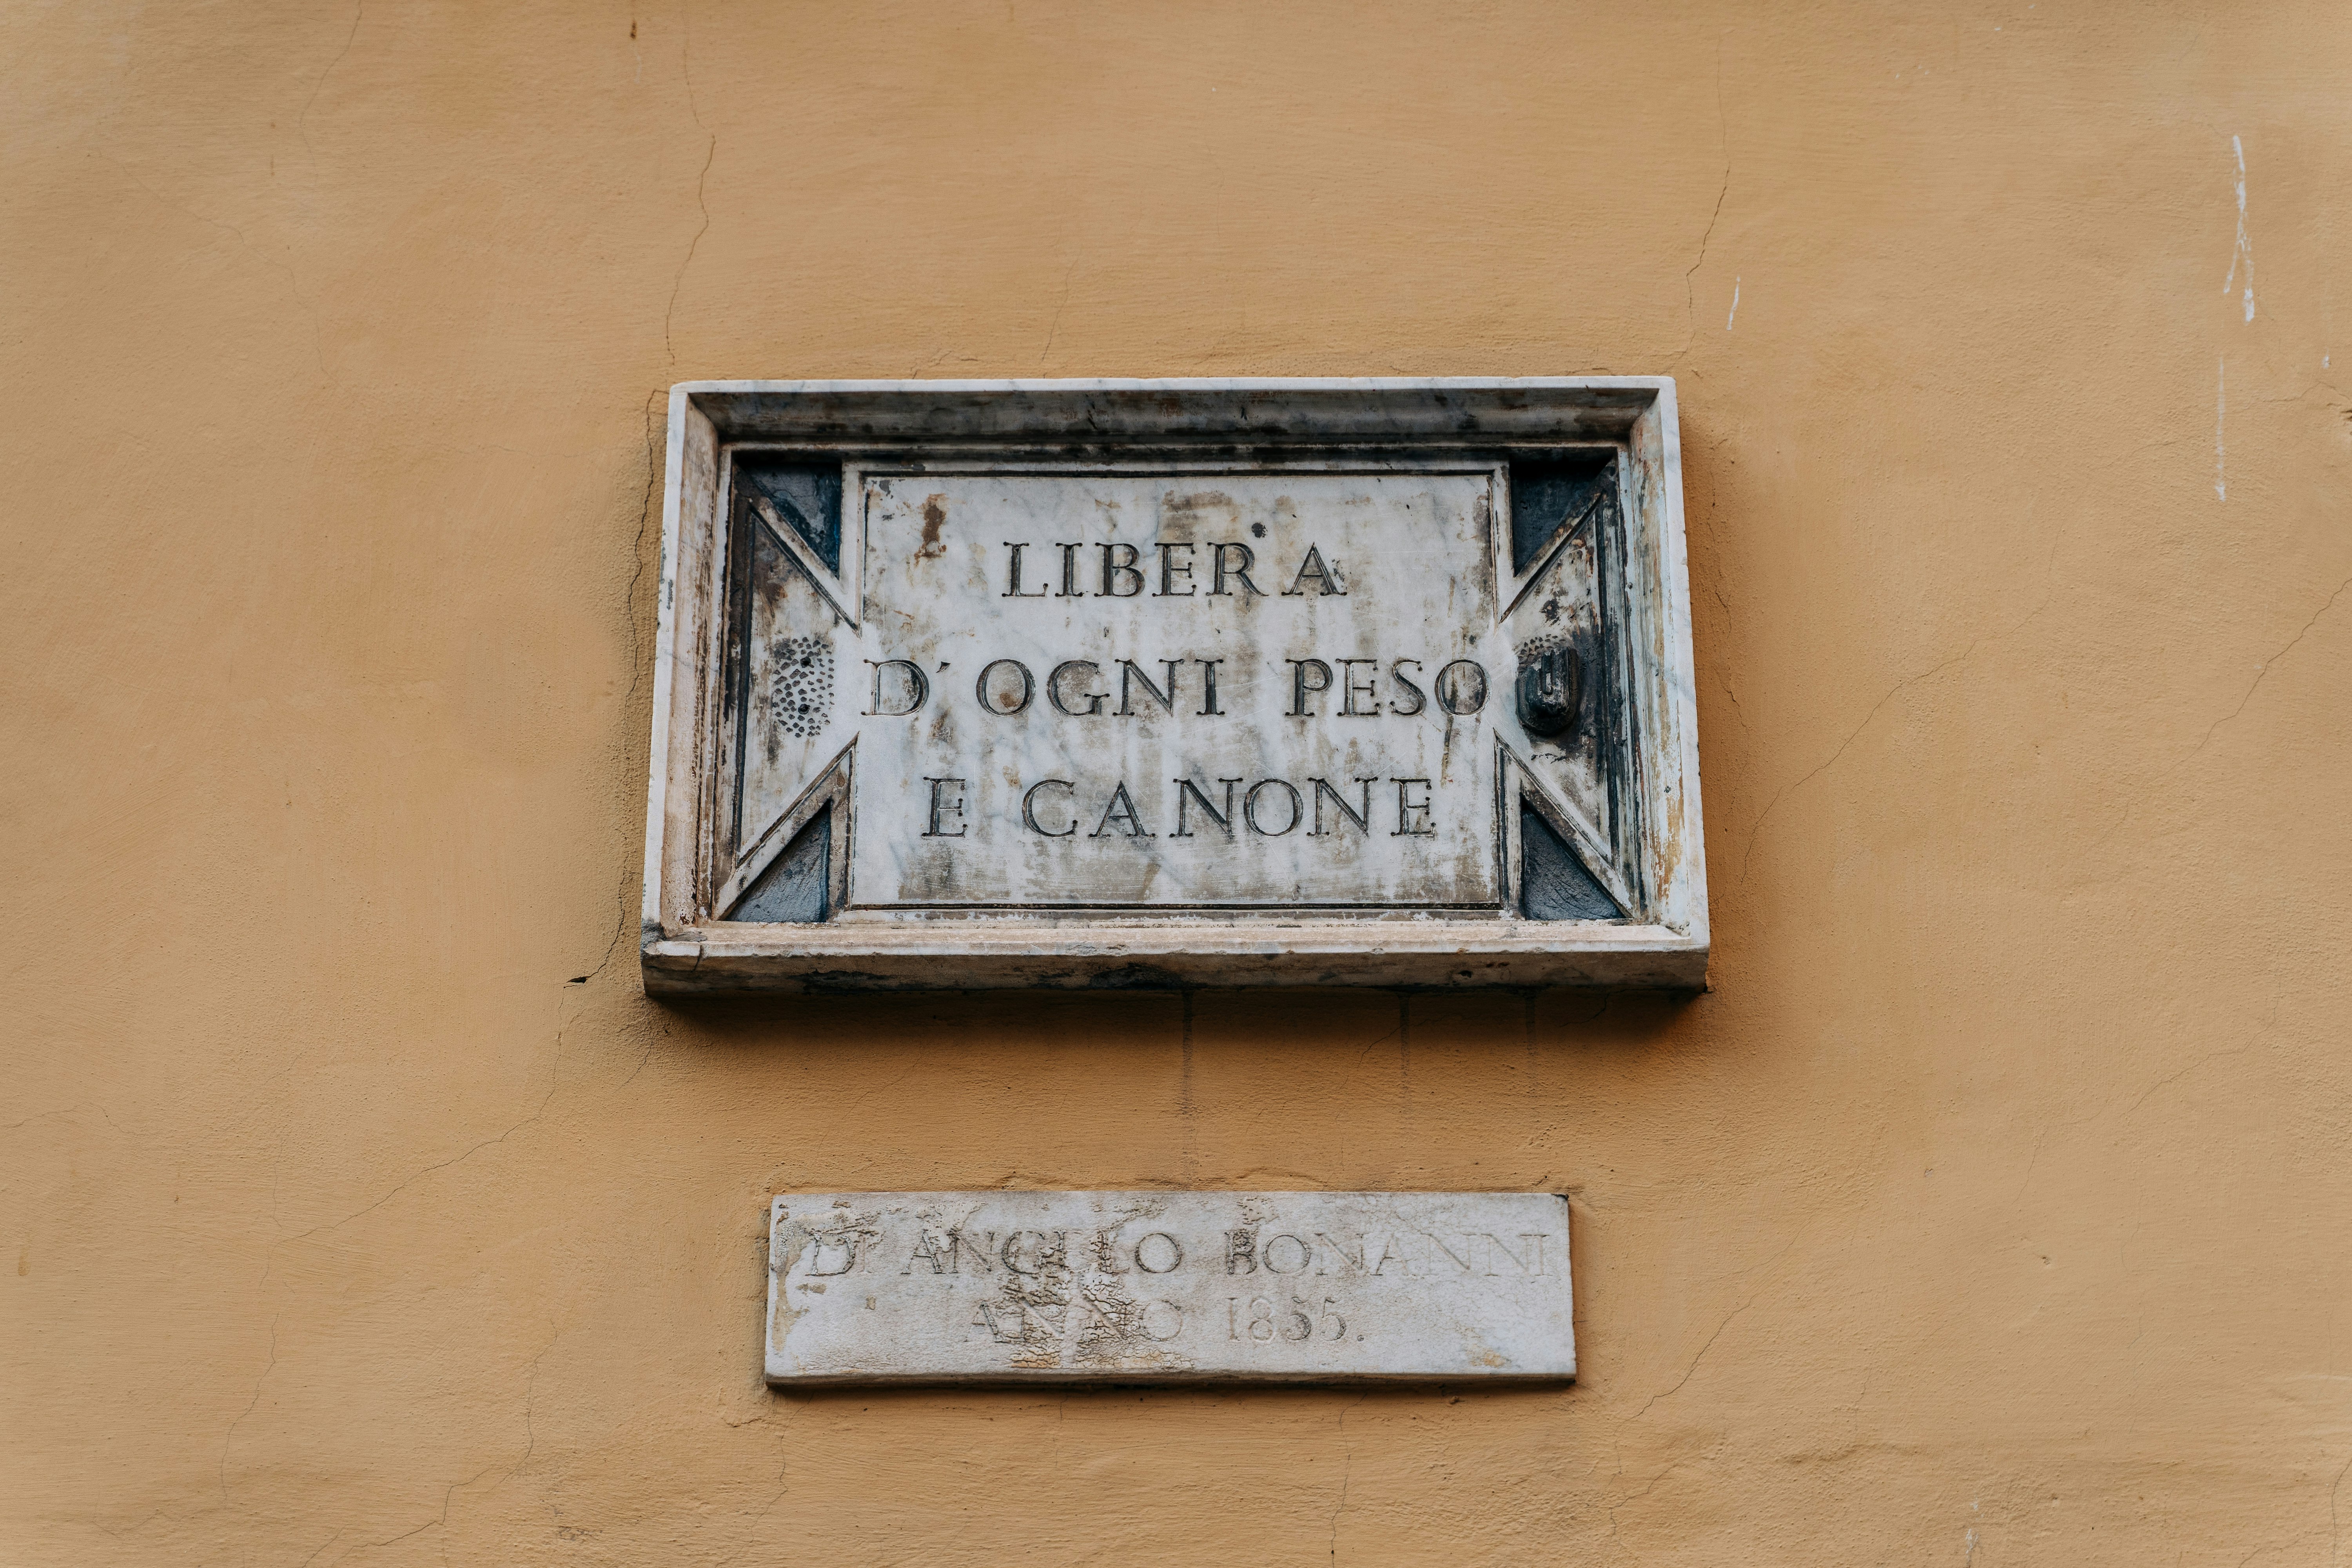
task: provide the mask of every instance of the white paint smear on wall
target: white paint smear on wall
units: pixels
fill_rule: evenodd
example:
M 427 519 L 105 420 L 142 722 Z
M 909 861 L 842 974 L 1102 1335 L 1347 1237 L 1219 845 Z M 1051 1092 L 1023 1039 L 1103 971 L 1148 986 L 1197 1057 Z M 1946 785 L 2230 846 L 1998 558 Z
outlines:
M 2247 195 L 2246 174 L 2242 138 L 2233 134 L 2232 144 L 2236 163 L 2235 191 L 2237 208 L 2236 237 L 2231 267 L 2225 278 L 2222 292 L 2228 294 L 2235 283 L 2241 264 L 2243 268 L 2243 319 L 2249 322 L 2254 318 L 2253 268 L 2247 222 Z

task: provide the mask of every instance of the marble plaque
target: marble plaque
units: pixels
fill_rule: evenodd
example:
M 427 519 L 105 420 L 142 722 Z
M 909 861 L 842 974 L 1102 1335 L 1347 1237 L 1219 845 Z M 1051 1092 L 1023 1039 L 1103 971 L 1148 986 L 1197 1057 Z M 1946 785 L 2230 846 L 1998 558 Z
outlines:
M 856 651 L 860 679 L 835 682 L 834 713 L 813 750 L 855 736 L 854 834 L 845 909 L 1494 909 L 1502 896 L 1494 805 L 1512 649 L 1496 615 L 1490 542 L 1502 479 L 1494 466 L 1257 470 L 1173 466 L 1071 472 L 857 470 L 851 476 L 864 526 L 862 592 L 873 605 Z M 780 812 L 812 762 L 792 757 L 772 792 Z M 1605 824 L 1605 795 L 1587 788 L 1584 814 Z M 929 691 L 898 683 L 919 668 Z
M 697 384 L 673 396 L 643 970 L 652 990 L 1111 984 L 1698 983 L 1707 945 L 1671 383 L 1626 381 L 1454 383 Z
M 772 1204 L 765 1373 L 773 1384 L 1066 1381 L 1156 1382 L 1354 1382 L 1475 1379 L 1569 1380 L 1575 1374 L 1567 1202 L 1558 1195 L 1504 1193 L 973 1192 L 781 1194 Z

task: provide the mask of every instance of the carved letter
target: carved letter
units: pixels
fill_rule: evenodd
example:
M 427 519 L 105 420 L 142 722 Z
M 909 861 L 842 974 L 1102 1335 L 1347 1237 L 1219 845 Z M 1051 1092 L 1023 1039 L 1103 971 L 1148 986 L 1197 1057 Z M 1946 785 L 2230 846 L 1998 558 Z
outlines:
M 1316 1239 L 1324 1247 L 1336 1254 L 1346 1268 L 1358 1273 L 1363 1272 L 1365 1266 L 1366 1238 L 1360 1235 L 1354 1252 L 1350 1253 L 1339 1243 L 1335 1241 L 1326 1234 L 1318 1231 Z M 1320 1275 L 1329 1272 L 1319 1265 L 1315 1272 Z
M 919 666 L 906 659 L 888 659 L 880 661 L 866 660 L 874 668 L 874 691 L 873 705 L 866 716 L 898 717 L 912 714 L 923 706 L 929 695 L 929 679 Z M 883 672 L 891 668 L 905 671 L 907 706 L 889 710 L 884 706 Z
M 947 1272 L 942 1260 L 944 1257 L 951 1254 L 951 1247 L 945 1254 L 934 1241 L 928 1230 L 919 1229 L 918 1238 L 913 1247 L 908 1265 L 901 1271 L 902 1275 L 910 1275 L 917 1261 L 928 1264 L 930 1272 L 936 1275 Z
M 1198 588 L 1189 584 L 1180 595 L 1173 590 L 1172 584 L 1175 577 L 1181 575 L 1190 580 L 1193 568 L 1190 561 L 1178 567 L 1171 552 L 1178 550 L 1192 552 L 1198 548 L 1194 543 L 1162 542 L 1156 544 L 1160 559 L 1160 583 L 1157 596 L 1194 596 Z
M 1340 816 L 1354 822 L 1360 832 L 1369 833 L 1370 784 L 1377 781 L 1372 778 L 1360 778 L 1356 780 L 1361 786 L 1362 810 L 1351 807 L 1328 782 L 1319 777 L 1313 779 L 1314 825 L 1309 837 L 1327 836 L 1321 813 L 1322 803 L 1328 795 Z
M 1200 716 L 1222 716 L 1224 710 L 1218 706 L 1216 671 L 1224 660 L 1194 658 L 1193 662 L 1202 667 L 1204 679 L 1203 705 L 1200 712 Z M 1173 685 L 1171 673 L 1171 691 Z
M 1134 1246 L 1131 1256 L 1138 1269 L 1148 1274 L 1163 1274 L 1171 1272 L 1181 1265 L 1183 1257 L 1181 1247 L 1172 1236 L 1162 1231 L 1145 1234 Z M 1146 1254 L 1146 1246 L 1155 1240 L 1165 1244 L 1164 1263 L 1156 1265 Z
M 1225 1264 L 1228 1275 L 1256 1272 L 1257 1266 L 1255 1228 L 1228 1230 L 1226 1234 L 1226 1252 Z
M 992 1340 L 1000 1343 L 1024 1343 L 1027 1337 L 1028 1324 L 1024 1310 L 1016 1310 L 1012 1320 L 1013 1325 L 1010 1331 L 996 1315 L 996 1304 L 983 1301 L 976 1303 L 978 1315 L 971 1321 L 972 1326 L 984 1326 L 990 1332 Z
M 1439 705 L 1447 712 L 1458 716 L 1475 713 L 1482 709 L 1488 693 L 1488 680 L 1483 667 L 1469 659 L 1457 659 L 1442 668 L 1435 682 Z
M 1163 689 L 1153 683 L 1131 659 L 1121 658 L 1118 662 L 1120 666 L 1121 706 L 1118 710 L 1118 716 L 1132 716 L 1130 681 L 1140 683 L 1149 696 L 1159 703 L 1164 710 L 1171 712 L 1176 684 L 1173 673 L 1182 661 L 1178 659 L 1162 660 L 1166 672 L 1167 689 Z
M 1434 836 L 1434 829 L 1431 823 L 1432 809 L 1429 795 L 1431 781 L 1425 778 L 1392 778 L 1398 785 L 1399 827 L 1390 836 Z M 1423 787 L 1423 797 L 1416 802 L 1409 797 L 1410 787 L 1416 784 Z
M 1193 837 L 1186 826 L 1188 797 L 1198 802 L 1205 813 L 1230 839 L 1233 836 L 1232 817 L 1234 788 L 1242 780 L 1237 777 L 1216 780 L 1225 786 L 1223 808 L 1221 812 L 1190 779 L 1174 779 L 1179 787 L 1179 824 L 1171 837 Z
M 1361 683 L 1354 681 L 1349 672 L 1349 667 L 1359 664 L 1377 667 L 1377 660 L 1367 658 L 1342 658 L 1338 661 L 1343 699 L 1339 713 L 1345 716 L 1377 716 L 1381 708 L 1376 699 L 1369 710 L 1355 706 L 1355 698 L 1359 695 L 1370 695 L 1376 689 L 1373 681 L 1369 679 Z
M 1104 596 L 1136 596 L 1143 591 L 1144 575 L 1136 564 L 1139 554 L 1137 545 L 1123 542 L 1099 544 L 1102 552 L 1100 594 Z M 1122 582 L 1131 584 L 1123 588 L 1114 585 Z
M 1310 694 L 1328 690 L 1331 682 L 1332 673 L 1330 667 L 1319 658 L 1286 660 L 1294 668 L 1294 704 L 1289 716 L 1307 716 L 1307 700 Z
M 1467 1273 L 1471 1271 L 1470 1255 L 1473 1249 L 1469 1237 L 1464 1237 L 1464 1252 L 1458 1255 L 1446 1246 L 1436 1233 L 1426 1233 L 1435 1252 L 1443 1254 L 1463 1272 Z
M 1015 1273 L 1030 1276 L 1039 1275 L 1045 1268 L 1061 1265 L 1063 1259 L 1067 1232 L 1056 1232 L 1050 1246 L 1045 1233 L 1034 1230 L 1016 1230 L 1006 1237 L 999 1254 L 1006 1268 Z M 1037 1238 L 1030 1256 L 1031 1266 L 1024 1267 L 1019 1259 L 1023 1237 L 1034 1237 Z
M 1099 666 L 1089 660 L 1068 660 L 1059 665 L 1050 673 L 1046 685 L 1049 700 L 1057 710 L 1069 716 L 1093 716 L 1100 713 L 1108 693 L 1083 693 L 1078 695 L 1091 703 L 1087 709 L 1081 710 L 1070 709 L 1062 689 L 1064 677 L 1072 670 L 1083 670 L 1093 676 L 1099 674 Z
M 1042 586 L 1034 593 L 1025 593 L 1022 590 L 1024 542 L 1004 542 L 1010 552 L 1008 588 L 1002 596 L 1012 597 L 1045 597 L 1047 590 Z
M 1311 1260 L 1313 1251 L 1300 1237 L 1285 1233 L 1266 1239 L 1262 1250 L 1263 1264 L 1266 1271 L 1273 1274 L 1296 1274 L 1304 1272 Z M 1286 1268 L 1280 1267 L 1276 1260 L 1276 1249 L 1284 1240 L 1292 1243 L 1297 1251 L 1297 1260 L 1293 1267 Z
M 1083 545 L 1079 542 L 1056 544 L 1062 554 L 1061 583 L 1057 596 L 1070 597 L 1086 595 L 1075 586 L 1075 554 Z
M 1412 696 L 1412 706 L 1408 707 L 1393 700 L 1390 705 L 1390 711 L 1401 716 L 1412 716 L 1423 710 L 1426 705 L 1426 697 L 1422 688 L 1402 673 L 1403 667 L 1409 664 L 1417 669 L 1421 668 L 1421 661 L 1412 659 L 1398 659 L 1391 665 L 1391 679 Z
M 1026 666 L 1016 659 L 1000 658 L 982 668 L 975 685 L 975 696 L 983 710 L 1003 716 L 1008 716 L 1024 711 L 1034 694 L 1034 679 Z M 992 675 L 1001 668 L 1008 668 L 1018 676 L 1018 699 L 1005 705 L 991 700 L 988 689 Z
M 1096 839 L 1106 837 L 1113 821 L 1121 823 L 1123 835 L 1130 838 L 1157 837 L 1143 827 L 1124 784 L 1121 780 L 1118 784 L 1111 801 L 1108 804 L 1098 826 L 1089 837 Z
M 966 828 L 960 824 L 950 831 L 942 828 L 943 813 L 961 818 L 964 810 L 963 796 L 959 793 L 951 799 L 943 799 L 943 791 L 950 785 L 960 792 L 967 782 L 961 778 L 926 778 L 925 782 L 930 785 L 929 826 L 923 836 L 929 837 L 964 837 Z
M 1318 582 L 1321 595 L 1345 595 L 1347 591 L 1338 575 L 1336 566 L 1327 567 L 1317 546 L 1310 544 L 1290 587 L 1283 590 L 1283 596 L 1304 596 L 1304 591 L 1299 585 L 1311 577 Z
M 1495 1266 L 1495 1256 L 1498 1253 L 1511 1261 L 1525 1275 L 1539 1278 L 1543 1275 L 1542 1244 L 1546 1237 L 1542 1233 L 1518 1233 L 1517 1238 L 1531 1244 L 1531 1258 L 1513 1252 L 1490 1233 L 1483 1233 L 1489 1246 L 1486 1273 L 1491 1277 L 1500 1272 Z
M 1092 1241 L 1097 1271 L 1112 1276 L 1126 1274 L 1128 1270 L 1117 1265 L 1116 1233 L 1118 1226 L 1095 1230 Z
M 1213 595 L 1225 595 L 1231 593 L 1225 584 L 1229 575 L 1238 580 L 1250 595 L 1265 596 L 1248 575 L 1248 570 L 1255 563 L 1254 552 L 1248 544 L 1235 542 L 1213 544 Z M 1228 551 L 1238 556 L 1238 563 L 1229 568 L 1227 563 Z
M 1267 837 L 1281 837 L 1297 827 L 1303 814 L 1303 804 L 1297 791 L 1284 780 L 1260 780 L 1244 797 L 1244 816 L 1252 830 Z M 1256 811 L 1259 795 L 1267 788 L 1280 788 L 1287 795 L 1289 803 L 1289 817 L 1284 827 L 1271 831 L 1260 824 Z
M 1055 837 L 1071 836 L 1076 832 L 1075 816 L 1067 826 L 1058 832 L 1043 828 L 1034 816 L 1034 802 L 1036 795 L 1047 787 L 1058 786 L 1075 792 L 1075 784 L 1071 780 L 1047 779 L 1031 786 L 1023 797 L 1023 814 L 1025 826 L 1032 831 L 1045 837 Z
M 857 1265 L 861 1241 L 866 1233 L 856 1230 L 843 1230 L 812 1237 L 808 1260 L 808 1273 L 813 1276 L 832 1277 L 848 1273 Z M 824 1267 L 824 1256 L 829 1249 L 842 1254 L 840 1267 Z
M 986 1246 L 978 1246 L 967 1239 L 960 1230 L 950 1230 L 949 1234 L 949 1273 L 960 1273 L 960 1261 L 967 1256 L 976 1265 L 975 1272 L 992 1273 L 995 1266 L 992 1259 L 996 1247 L 995 1233 L 992 1230 L 986 1233 L 988 1239 Z

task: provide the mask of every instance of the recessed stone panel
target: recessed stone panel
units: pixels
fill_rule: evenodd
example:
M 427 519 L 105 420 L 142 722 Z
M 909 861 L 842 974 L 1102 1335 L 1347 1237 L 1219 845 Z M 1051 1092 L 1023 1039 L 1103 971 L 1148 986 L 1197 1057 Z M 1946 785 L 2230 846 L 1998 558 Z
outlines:
M 1501 482 L 1494 466 L 1272 469 L 1172 465 L 1150 470 L 859 472 L 868 614 L 855 666 L 866 673 L 835 690 L 836 734 L 856 737 L 856 835 L 848 909 L 1278 909 L 1493 910 L 1502 896 L 1493 816 L 1501 712 L 1513 670 L 1486 548 Z M 905 669 L 920 670 L 925 690 L 897 683 Z

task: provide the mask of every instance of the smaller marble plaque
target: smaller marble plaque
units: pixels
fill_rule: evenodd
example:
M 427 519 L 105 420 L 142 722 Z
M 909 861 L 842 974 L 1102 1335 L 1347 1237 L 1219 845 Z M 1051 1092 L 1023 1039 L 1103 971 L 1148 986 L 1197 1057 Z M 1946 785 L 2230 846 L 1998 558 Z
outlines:
M 772 1200 L 765 1373 L 772 1384 L 1076 1381 L 1152 1382 L 1360 1382 L 1493 1378 L 1565 1381 L 1575 1375 L 1567 1202 L 1556 1194 L 1517 1193 L 971 1192 L 787 1194 Z

